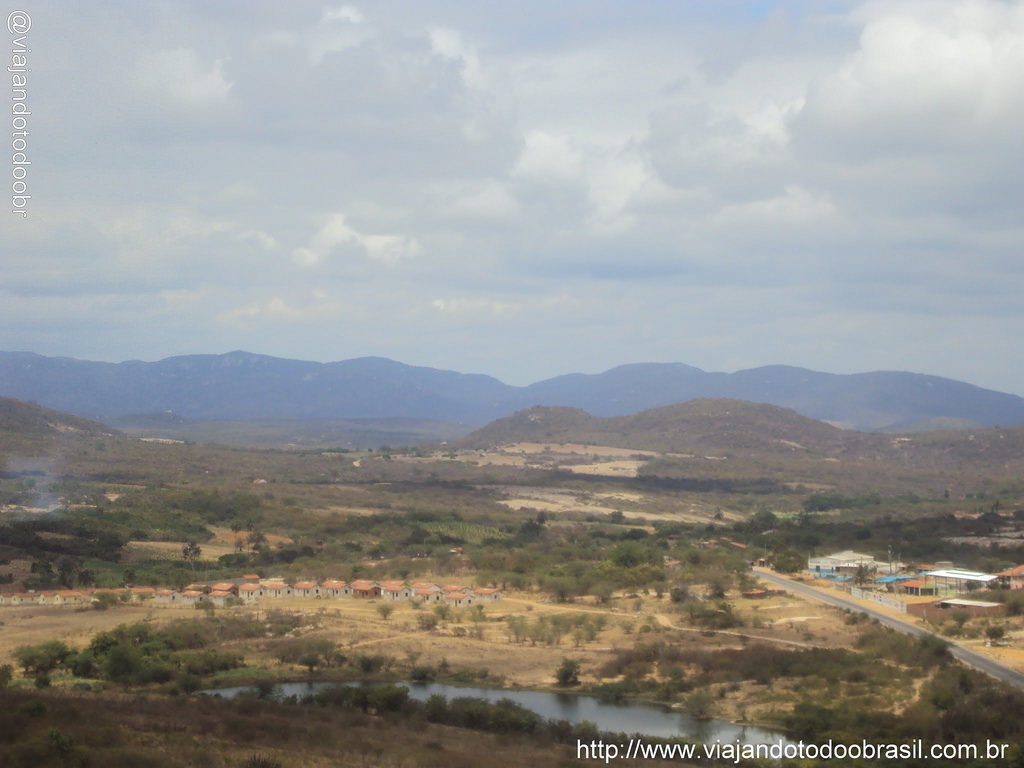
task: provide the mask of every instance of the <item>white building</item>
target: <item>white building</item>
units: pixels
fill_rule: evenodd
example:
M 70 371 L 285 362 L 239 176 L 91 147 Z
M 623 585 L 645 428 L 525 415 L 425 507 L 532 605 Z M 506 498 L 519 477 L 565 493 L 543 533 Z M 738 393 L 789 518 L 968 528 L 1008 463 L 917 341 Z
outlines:
M 846 575 L 851 576 L 855 575 L 862 566 L 869 572 L 875 572 L 882 569 L 888 570 L 887 564 L 880 563 L 871 555 L 860 553 L 850 550 L 846 550 L 829 555 L 809 558 L 808 563 L 808 569 L 813 575 L 828 576 Z

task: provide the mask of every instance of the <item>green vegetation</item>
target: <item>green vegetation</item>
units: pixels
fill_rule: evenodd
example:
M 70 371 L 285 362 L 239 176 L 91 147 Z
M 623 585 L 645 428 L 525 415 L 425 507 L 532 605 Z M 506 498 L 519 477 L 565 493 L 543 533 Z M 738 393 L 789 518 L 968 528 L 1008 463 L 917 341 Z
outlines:
M 568 658 L 564 658 L 556 671 L 555 676 L 559 686 L 566 687 L 580 684 L 579 683 L 580 662 L 576 660 Z
M 149 624 L 122 625 L 111 631 L 98 633 L 84 649 L 75 653 L 62 642 L 54 641 L 18 648 L 15 655 L 26 674 L 40 676 L 62 669 L 79 678 L 100 679 L 123 685 L 138 685 L 188 680 L 235 668 L 241 665 L 241 654 L 219 649 L 217 645 L 236 639 L 263 635 L 266 630 L 264 625 L 246 619 L 218 618 L 174 622 L 161 629 L 155 629 Z

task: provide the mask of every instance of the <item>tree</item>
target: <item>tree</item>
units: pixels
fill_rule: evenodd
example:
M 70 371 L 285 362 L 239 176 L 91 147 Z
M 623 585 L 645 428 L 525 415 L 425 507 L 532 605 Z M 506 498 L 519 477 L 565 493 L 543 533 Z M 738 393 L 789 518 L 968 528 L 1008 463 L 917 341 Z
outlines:
M 6 688 L 9 684 L 13 677 L 13 668 L 10 664 L 0 665 L 0 689 Z
M 762 508 L 751 517 L 750 526 L 753 531 L 761 533 L 765 533 L 775 529 L 778 521 L 776 516 L 768 509 Z
M 190 541 L 183 545 L 182 550 L 183 559 L 190 564 L 194 575 L 196 560 L 201 556 L 201 547 L 196 541 Z
M 580 662 L 576 660 L 564 657 L 555 674 L 558 685 L 566 687 L 580 684 L 579 683 Z
M 316 668 L 320 665 L 321 661 L 320 654 L 311 651 L 305 653 L 300 657 L 299 662 L 302 665 L 307 667 L 311 676 Z
M 450 606 L 444 604 L 434 605 L 433 612 L 439 621 L 443 622 L 449 619 L 451 612 Z
M 251 530 L 247 538 L 247 542 L 252 552 L 260 551 L 265 547 L 267 540 L 266 535 L 257 530 Z
M 874 572 L 874 569 L 861 562 L 857 567 L 854 577 L 855 584 L 862 585 L 869 581 Z
M 23 668 L 26 674 L 45 674 L 51 671 L 64 662 L 71 655 L 71 651 L 62 641 L 50 641 L 34 646 L 23 646 L 16 649 L 13 656 Z
M 387 622 L 395 609 L 394 605 L 387 603 L 382 603 L 377 605 L 376 609 L 379 615 Z
M 112 681 L 125 684 L 138 683 L 144 666 L 143 654 L 138 648 L 122 645 L 115 645 L 110 651 L 103 666 L 104 677 Z
M 775 570 L 781 573 L 795 573 L 800 571 L 806 566 L 807 562 L 806 558 L 798 551 L 793 549 L 784 549 L 775 553 L 772 558 L 772 564 Z
M 67 588 L 72 588 L 75 584 L 75 576 L 76 572 L 79 568 L 79 564 L 74 558 L 67 556 L 63 556 L 57 562 L 58 574 L 59 580 L 61 585 Z
M 699 720 L 711 718 L 712 695 L 705 691 L 697 691 L 689 696 L 685 703 L 685 708 L 688 714 Z

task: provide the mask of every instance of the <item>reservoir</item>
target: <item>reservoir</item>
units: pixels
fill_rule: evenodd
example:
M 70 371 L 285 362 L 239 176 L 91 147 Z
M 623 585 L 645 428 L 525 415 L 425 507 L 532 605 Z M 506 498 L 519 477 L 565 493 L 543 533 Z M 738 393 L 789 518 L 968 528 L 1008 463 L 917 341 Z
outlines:
M 549 720 L 564 720 L 576 725 L 584 721 L 592 722 L 599 731 L 618 732 L 664 738 L 681 738 L 704 743 L 720 741 L 724 743 L 763 744 L 789 743 L 783 734 L 765 728 L 739 725 L 723 720 L 698 720 L 687 714 L 640 702 L 620 703 L 602 701 L 590 696 L 545 691 L 517 690 L 453 686 L 437 683 L 415 683 L 403 682 L 398 684 L 409 689 L 409 698 L 423 702 L 436 693 L 451 699 L 466 697 L 480 698 L 492 703 L 507 699 Z M 327 682 L 292 682 L 275 684 L 272 695 L 279 698 L 295 696 L 301 699 L 329 687 L 347 684 Z M 251 686 L 206 690 L 205 694 L 232 697 L 242 692 L 256 692 Z M 376 685 L 372 683 L 350 683 L 349 685 Z

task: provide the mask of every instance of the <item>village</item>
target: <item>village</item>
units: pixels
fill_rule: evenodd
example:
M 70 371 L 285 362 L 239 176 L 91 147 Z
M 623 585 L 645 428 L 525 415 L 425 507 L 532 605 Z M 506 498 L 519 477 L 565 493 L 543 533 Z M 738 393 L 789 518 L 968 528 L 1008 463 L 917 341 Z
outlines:
M 1006 603 L 971 599 L 969 595 L 976 591 L 997 588 L 1016 590 L 1024 589 L 1024 564 L 996 573 L 986 573 L 958 568 L 948 561 L 911 566 L 895 561 L 878 561 L 872 555 L 847 550 L 824 556 L 808 558 L 807 572 L 815 579 L 825 580 L 854 597 L 875 602 L 898 612 L 909 614 L 936 624 L 959 611 L 971 618 L 1004 616 L 1006 612 Z
M 349 582 L 329 578 L 321 583 L 311 580 L 288 582 L 281 578 L 263 578 L 255 574 L 246 574 L 239 578 L 213 582 L 198 582 L 190 584 L 181 590 L 129 586 L 113 589 L 80 589 L 0 593 L 0 606 L 44 605 L 49 606 L 86 606 L 104 599 L 104 594 L 125 603 L 151 602 L 155 605 L 210 605 L 218 608 L 236 604 L 257 604 L 263 601 L 316 598 L 331 599 L 353 599 L 418 602 L 424 604 L 441 604 L 459 608 L 500 601 L 502 597 L 501 589 L 419 582 L 410 584 L 405 582 L 357 580 Z

